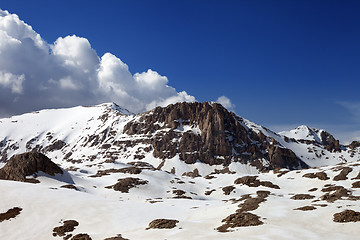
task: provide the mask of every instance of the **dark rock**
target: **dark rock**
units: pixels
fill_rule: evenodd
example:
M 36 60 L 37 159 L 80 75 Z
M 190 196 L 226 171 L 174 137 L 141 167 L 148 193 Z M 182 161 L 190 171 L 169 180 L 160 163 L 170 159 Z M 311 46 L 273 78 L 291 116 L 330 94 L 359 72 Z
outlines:
M 49 152 L 62 149 L 66 144 L 66 143 L 61 140 L 56 140 L 56 141 L 49 145 L 44 148 L 44 152 Z
M 222 189 L 225 195 L 230 195 L 230 193 L 236 188 L 233 186 L 225 186 L 227 187 L 223 187 Z
M 175 228 L 177 223 L 179 222 L 178 220 L 168 219 L 155 219 L 149 223 L 149 227 L 146 229 L 170 229 Z
M 351 149 L 359 148 L 360 146 L 360 141 L 353 141 L 352 143 L 347 146 Z
M 56 227 L 53 230 L 53 235 L 54 237 L 59 236 L 61 237 L 66 235 L 66 233 L 74 231 L 75 227 L 79 225 L 79 223 L 75 220 L 65 220 L 62 226 Z
M 309 168 L 309 166 L 297 157 L 294 152 L 293 152 L 289 149 L 278 146 L 270 145 L 272 146 L 269 146 L 268 150 L 270 165 L 273 169 L 280 168 L 287 168 L 291 170 L 298 169 L 299 167 L 304 168 Z
M 333 193 L 328 192 L 319 198 L 322 200 L 326 200 L 328 202 L 334 202 L 334 201 L 342 199 L 343 197 L 347 197 L 351 196 L 351 192 L 345 188 L 343 187 L 341 187 L 338 189 Z
M 347 179 L 347 175 L 352 171 L 352 168 L 348 167 L 343 167 L 340 173 L 336 176 L 335 176 L 333 180 L 336 181 L 345 180 Z
M 121 234 L 119 234 L 115 237 L 112 237 L 104 239 L 105 240 L 128 240 L 130 239 L 123 238 Z
M 214 189 L 208 191 L 207 192 L 206 190 L 204 194 L 207 195 L 211 195 L 212 192 L 217 191 Z
M 306 211 L 314 210 L 317 208 L 313 206 L 303 206 L 305 207 L 300 207 L 293 210 L 297 210 Z
M 321 180 L 328 180 L 329 178 L 325 172 L 319 172 L 315 173 L 308 173 L 303 175 L 303 177 L 310 178 L 317 178 Z
M 37 172 L 41 171 L 50 175 L 53 176 L 56 174 L 63 174 L 62 169 L 52 162 L 49 158 L 42 154 L 37 152 L 29 152 L 13 156 L 0 171 L 0 179 L 7 180 L 11 180 L 24 182 L 26 181 L 26 177 L 37 173 Z
M 229 227 L 230 228 L 240 227 L 255 226 L 261 225 L 264 223 L 260 220 L 260 217 L 254 214 L 247 212 L 242 212 L 238 213 L 234 213 L 221 221 L 226 223 L 216 229 L 220 232 L 227 232 Z
M 355 182 L 352 183 L 352 188 L 360 188 L 360 181 L 357 181 Z
M 184 195 L 186 192 L 182 190 L 173 190 L 173 194 L 178 195 L 176 196 Z
M 356 222 L 360 221 L 360 212 L 358 212 L 351 210 L 345 210 L 339 213 L 335 213 L 334 216 L 333 221 L 336 222 L 344 223 L 345 222 Z
M 268 181 L 261 181 L 257 179 L 257 176 L 245 176 L 239 178 L 234 181 L 234 184 L 242 184 L 246 185 L 250 187 L 254 187 L 263 186 L 276 189 L 280 189 L 280 187 L 279 186 L 272 183 Z
M 260 170 L 264 170 L 268 168 L 285 167 L 292 169 L 308 166 L 287 149 L 285 150 L 271 144 L 278 144 L 275 139 L 271 139 L 260 132 L 256 133 L 246 127 L 242 124 L 243 119 L 228 111 L 224 107 L 219 104 L 206 102 L 202 103 L 197 102 L 191 103 L 183 102 L 169 105 L 165 107 L 158 107 L 148 112 L 141 114 L 139 119 L 135 119 L 127 123 L 124 128 L 124 133 L 131 135 L 145 135 L 150 138 L 154 157 L 162 159 L 166 159 L 173 158 L 177 153 L 180 159 L 189 164 L 193 164 L 197 161 L 212 165 L 228 165 L 233 161 L 238 161 L 256 166 Z M 201 135 L 191 131 L 183 132 L 178 131 L 185 126 L 199 127 Z M 269 167 L 264 166 L 262 159 L 267 159 L 270 163 Z M 270 149 L 268 155 L 266 149 Z
M 126 178 L 118 179 L 118 182 L 114 185 L 112 187 L 115 191 L 119 191 L 124 193 L 128 193 L 130 188 L 133 188 L 137 186 L 138 185 L 144 185 L 148 183 L 148 181 L 137 178 L 127 177 L 129 178 Z
M 193 178 L 200 177 L 201 175 L 199 173 L 198 169 L 195 169 L 191 172 L 186 172 L 181 175 L 184 176 L 185 176 Z
M 296 200 L 302 200 L 311 199 L 315 198 L 315 196 L 308 194 L 297 194 L 293 196 L 292 195 L 291 199 Z
M 76 188 L 77 187 L 71 184 L 67 184 L 67 185 L 60 186 L 60 188 L 64 188 L 76 190 L 79 190 Z
M 261 181 L 257 180 L 257 176 L 244 176 L 239 178 L 234 181 L 234 184 L 242 184 L 246 185 L 250 187 L 256 187 L 260 186 L 260 182 Z
M 81 234 L 78 234 L 72 237 L 71 240 L 92 240 L 90 236 L 88 234 L 84 233 L 79 233 Z
M 22 210 L 22 208 L 16 207 L 9 209 L 8 211 L 4 213 L 0 213 L 0 222 L 11 219 L 12 218 L 14 218 L 19 215 Z
M 264 186 L 270 188 L 279 189 L 281 188 L 277 185 L 272 183 L 273 182 L 267 181 L 260 181 L 261 186 Z

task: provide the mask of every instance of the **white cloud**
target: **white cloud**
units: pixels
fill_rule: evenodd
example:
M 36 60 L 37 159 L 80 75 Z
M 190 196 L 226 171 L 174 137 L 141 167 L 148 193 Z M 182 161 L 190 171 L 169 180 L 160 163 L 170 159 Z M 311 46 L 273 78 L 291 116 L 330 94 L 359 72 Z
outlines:
M 72 77 L 67 77 L 63 78 L 59 80 L 59 84 L 62 89 L 77 90 L 79 88 L 74 82 L 71 78 Z
M 221 104 L 221 105 L 229 110 L 233 110 L 236 106 L 235 105 L 231 103 L 231 101 L 228 97 L 224 96 L 220 96 L 216 101 L 217 103 Z
M 183 92 L 180 92 L 175 95 L 168 98 L 157 101 L 156 100 L 146 105 L 146 109 L 149 110 L 157 106 L 163 106 L 163 107 L 173 103 L 180 102 L 192 102 L 196 101 L 194 97 L 190 95 L 188 95 L 185 91 L 181 91 Z
M 15 75 L 11 73 L 4 73 L 0 71 L 0 86 L 2 86 L 6 88 L 10 88 L 12 92 L 12 93 L 21 94 L 23 90 L 22 84 L 25 79 L 25 78 L 24 74 L 20 75 Z
M 87 39 L 73 35 L 59 38 L 52 44 L 47 43 L 27 24 L 19 19 L 17 15 L 0 10 L 0 113 L 13 114 L 45 108 L 64 107 L 78 105 L 90 105 L 105 102 L 115 102 L 131 111 L 140 112 L 147 110 L 151 107 L 162 106 L 179 101 L 195 101 L 194 97 L 189 95 L 185 92 L 178 92 L 172 87 L 168 85 L 169 81 L 166 77 L 150 69 L 141 73 L 131 74 L 127 65 L 112 53 L 106 53 L 100 58 Z

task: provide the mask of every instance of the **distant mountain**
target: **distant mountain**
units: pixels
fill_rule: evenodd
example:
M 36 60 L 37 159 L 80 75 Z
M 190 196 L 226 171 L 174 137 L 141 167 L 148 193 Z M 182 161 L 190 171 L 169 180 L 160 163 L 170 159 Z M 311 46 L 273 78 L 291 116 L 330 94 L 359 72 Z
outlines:
M 359 147 L 343 146 L 330 134 L 325 131 L 302 126 L 290 131 L 277 134 L 270 130 L 238 116 L 216 103 L 188 103 L 184 102 L 170 105 L 166 107 L 158 107 L 148 112 L 140 114 L 133 114 L 113 103 L 108 103 L 90 107 L 78 107 L 63 109 L 44 110 L 4 119 L 0 119 L 0 151 L 1 161 L 6 162 L 12 155 L 30 151 L 36 151 L 45 154 L 64 168 L 80 168 L 84 165 L 120 162 L 126 163 L 141 160 L 149 163 L 160 169 L 171 171 L 180 171 L 192 169 L 199 163 L 208 165 L 207 170 L 224 166 L 236 165 L 247 172 L 269 170 L 279 168 L 298 169 L 358 160 L 360 156 Z M 185 167 L 176 168 L 180 164 Z

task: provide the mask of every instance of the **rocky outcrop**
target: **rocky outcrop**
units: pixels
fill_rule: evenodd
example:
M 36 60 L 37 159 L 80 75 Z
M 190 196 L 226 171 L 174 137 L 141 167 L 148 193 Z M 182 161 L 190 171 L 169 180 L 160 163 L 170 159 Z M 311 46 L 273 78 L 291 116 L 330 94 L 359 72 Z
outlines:
M 63 174 L 63 170 L 49 159 L 49 158 L 42 154 L 37 152 L 29 152 L 21 154 L 11 157 L 10 159 L 2 169 L 0 169 L 0 179 L 7 180 L 21 181 L 22 182 L 26 181 L 26 176 L 33 175 L 40 171 L 41 171 L 52 176 L 56 174 Z
M 124 132 L 130 135 L 139 134 L 155 134 L 152 144 L 154 151 L 154 156 L 164 159 L 173 157 L 178 153 L 181 159 L 188 163 L 194 163 L 198 160 L 205 163 L 212 164 L 222 164 L 231 160 L 233 153 L 232 149 L 240 150 L 238 146 L 250 146 L 252 143 L 248 135 L 253 133 L 244 128 L 236 119 L 234 114 L 229 112 L 219 104 L 215 103 L 211 104 L 207 102 L 201 103 L 179 103 L 162 108 L 158 107 L 151 111 L 142 115 L 138 120 L 129 122 L 124 128 Z M 179 133 L 178 129 L 182 129 L 186 126 L 197 127 L 200 132 L 188 131 L 183 134 Z M 245 152 L 245 148 L 242 148 L 240 152 Z
M 284 168 L 284 167 L 292 170 L 295 169 L 304 168 L 308 168 L 309 166 L 298 158 L 295 154 L 294 152 L 293 152 L 289 149 L 278 146 L 270 145 L 272 146 L 269 146 L 268 150 L 270 165 L 272 169 L 280 168 Z
M 249 163 L 261 170 L 285 167 L 293 169 L 301 167 L 307 167 L 292 151 L 274 146 L 277 142 L 273 139 L 268 138 L 261 132 L 256 133 L 241 123 L 241 118 L 228 111 L 220 104 L 207 102 L 201 103 L 184 103 L 171 104 L 166 107 L 158 107 L 151 111 L 143 114 L 138 118 L 131 121 L 125 126 L 124 133 L 131 135 L 142 135 L 151 138 L 154 158 L 166 159 L 173 158 L 177 153 L 180 159 L 189 164 L 193 164 L 197 161 L 212 165 L 227 165 L 234 161 L 238 161 L 244 163 Z M 271 162 L 269 166 L 264 166 L 263 160 Z M 182 131 L 187 128 L 192 130 Z

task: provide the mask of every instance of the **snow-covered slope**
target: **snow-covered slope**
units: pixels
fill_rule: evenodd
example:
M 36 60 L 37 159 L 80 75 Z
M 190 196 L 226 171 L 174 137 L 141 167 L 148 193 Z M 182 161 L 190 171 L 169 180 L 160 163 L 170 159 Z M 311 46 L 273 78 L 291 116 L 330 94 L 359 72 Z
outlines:
M 124 239 L 182 239 L 186 238 L 199 239 L 316 239 L 355 239 L 360 234 L 359 223 L 351 222 L 334 222 L 334 217 L 345 210 L 360 212 L 359 165 L 354 163 L 330 167 L 293 171 L 270 172 L 250 176 L 246 182 L 243 174 L 231 172 L 225 173 L 214 173 L 206 177 L 196 177 L 178 176 L 162 171 L 137 167 L 141 172 L 136 174 L 128 172 L 109 172 L 105 175 L 98 174 L 95 178 L 79 172 L 72 172 L 67 180 L 58 176 L 52 177 L 45 174 L 38 174 L 39 184 L 35 184 L 0 180 L 0 190 L 2 194 L 0 205 L 0 215 L 11 209 L 18 208 L 22 209 L 19 214 L 10 219 L 0 222 L 0 239 L 64 239 L 60 237 L 53 237 L 54 228 L 62 226 L 66 220 L 75 220 L 79 225 L 72 231 L 66 232 L 64 236 L 86 234 L 93 240 L 101 240 L 121 234 Z M 107 188 L 128 177 L 140 179 L 147 182 L 129 189 L 128 193 Z M 148 229 L 149 223 L 157 219 L 174 220 L 178 221 L 174 227 L 169 229 Z M 344 212 L 341 221 L 358 219 Z M 125 169 L 132 165 L 119 164 L 119 168 Z M 75 189 L 63 188 L 71 183 Z
M 141 114 L 132 114 L 112 103 L 95 106 L 40 111 L 0 120 L 0 151 L 2 168 L 16 154 L 30 151 L 43 153 L 63 169 L 63 174 L 50 175 L 41 170 L 26 177 L 26 182 L 0 180 L 0 239 L 79 239 L 79 234 L 87 234 L 88 239 L 182 239 L 186 238 L 205 239 L 324 239 L 354 239 L 359 233 L 358 223 L 339 223 L 335 221 L 354 221 L 359 217 L 360 157 L 360 144 L 355 142 L 348 146 L 342 146 L 329 134 L 324 131 L 302 126 L 290 132 L 276 133 L 264 127 L 230 113 L 220 105 L 213 103 L 180 103 Z M 10 174 L 20 175 L 8 166 L 4 168 Z M 66 228 L 61 226 L 72 223 L 76 225 Z M 153 229 L 157 226 L 170 229 Z M 0 170 L 0 178 L 5 176 Z M 120 234 L 124 238 L 114 238 Z M 62 233 L 63 229 L 71 229 Z

